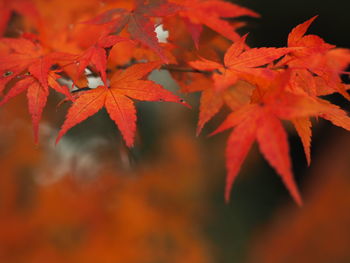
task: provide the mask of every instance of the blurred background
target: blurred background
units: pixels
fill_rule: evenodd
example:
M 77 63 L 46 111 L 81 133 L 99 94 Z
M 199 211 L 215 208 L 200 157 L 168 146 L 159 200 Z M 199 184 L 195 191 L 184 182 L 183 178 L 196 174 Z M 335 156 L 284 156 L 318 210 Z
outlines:
M 17 97 L 0 110 L 0 262 L 9 263 L 73 262 L 78 263 L 112 262 L 135 263 L 189 262 L 200 263 L 290 263 L 346 263 L 350 262 L 350 133 L 321 120 L 316 121 L 313 129 L 312 160 L 311 167 L 307 167 L 301 143 L 293 131 L 289 132 L 294 172 L 305 202 L 301 208 L 295 205 L 273 169 L 265 162 L 255 145 L 246 161 L 233 188 L 230 204 L 225 204 L 223 194 L 226 174 L 224 152 L 228 132 L 209 138 L 205 137 L 225 117 L 224 113 L 208 124 L 201 136 L 194 137 L 198 113 L 198 99 L 196 94 L 184 96 L 194 107 L 193 111 L 170 103 L 138 103 L 138 131 L 135 149 L 127 149 L 113 123 L 103 111 L 76 127 L 55 148 L 54 141 L 65 111 L 55 112 L 59 98 L 51 95 L 41 126 L 41 143 L 34 146 L 30 120 L 26 107 L 25 96 Z M 346 1 L 315 1 L 242 0 L 234 1 L 263 15 L 261 19 L 250 19 L 243 31 L 250 32 L 249 39 L 251 46 L 284 46 L 289 32 L 294 27 L 315 15 L 319 15 L 309 31 L 340 47 L 350 47 L 350 26 L 348 18 L 350 3 Z M 151 77 L 176 91 L 176 85 L 164 71 Z M 329 98 L 349 111 L 350 104 L 337 95 Z

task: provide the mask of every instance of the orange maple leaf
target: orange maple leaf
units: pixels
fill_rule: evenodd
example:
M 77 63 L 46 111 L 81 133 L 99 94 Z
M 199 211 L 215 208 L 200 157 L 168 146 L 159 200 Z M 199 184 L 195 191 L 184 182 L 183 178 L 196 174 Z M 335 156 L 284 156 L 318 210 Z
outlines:
M 350 63 L 350 50 L 346 49 L 335 48 L 336 46 L 326 43 L 323 39 L 316 35 L 305 35 L 308 29 L 317 16 L 316 16 L 295 27 L 290 33 L 288 37 L 288 47 L 292 47 L 297 48 L 278 63 L 278 66 L 287 65 L 290 69 L 295 69 L 294 77 L 296 82 L 304 81 L 304 85 L 299 85 L 296 83 L 294 84 L 312 95 L 316 95 L 318 93 L 320 80 L 324 81 L 324 86 L 328 86 L 328 89 L 334 92 L 338 92 L 350 101 L 350 96 L 346 91 L 346 87 L 339 76 L 342 72 Z
M 293 121 L 303 141 L 306 153 L 308 158 L 311 136 L 310 124 L 308 120 L 312 116 L 325 118 L 334 124 L 350 131 L 350 119 L 345 112 L 338 107 L 324 100 L 314 98 L 304 94 L 293 94 L 287 90 L 290 78 L 290 72 L 287 71 L 278 75 L 268 86 L 262 87 L 257 87 L 252 97 L 252 102 L 231 113 L 213 134 L 217 133 L 230 128 L 235 127 L 228 140 L 226 151 L 227 165 L 228 172 L 226 185 L 225 198 L 228 202 L 230 192 L 234 181 L 244 160 L 246 157 L 253 142 L 257 141 L 264 156 L 281 177 L 288 190 L 296 202 L 301 205 L 302 201 L 298 190 L 293 178 L 289 153 L 287 134 L 283 127 L 281 120 L 286 120 Z
M 129 39 L 113 35 L 103 36 L 92 46 L 83 52 L 83 54 L 79 56 L 76 60 L 78 63 L 78 75 L 82 74 L 88 65 L 93 65 L 100 74 L 101 78 L 105 85 L 107 85 L 107 78 L 106 74 L 107 62 L 107 55 L 106 48 L 110 48 L 120 42 L 124 41 L 128 41 Z
M 288 47 L 298 48 L 285 56 L 276 66 L 288 66 L 292 71 L 290 82 L 291 90 L 296 93 L 305 93 L 313 97 L 330 94 L 336 92 L 338 92 L 349 100 L 350 98 L 349 94 L 347 93 L 348 85 L 343 83 L 340 76 L 350 63 L 350 49 L 337 48 L 333 45 L 328 44 L 321 37 L 314 35 L 305 35 L 308 29 L 317 16 L 316 16 L 295 27 L 288 36 Z M 311 128 L 312 124 L 308 118 L 298 118 L 292 121 L 302 141 L 308 164 L 311 162 L 310 152 L 311 138 Z M 345 115 L 339 112 L 340 116 Z
M 272 75 L 271 71 L 267 68 L 261 68 L 261 66 L 268 64 L 285 55 L 292 51 L 288 48 L 254 48 L 245 50 L 246 46 L 245 42 L 247 35 L 245 35 L 238 41 L 231 45 L 231 47 L 226 52 L 224 58 L 224 63 L 223 65 L 217 62 L 205 59 L 189 62 L 192 67 L 198 70 L 213 71 L 213 75 L 212 76 L 216 90 L 221 91 L 236 83 L 240 79 L 250 82 L 250 76 L 261 75 Z
M 136 4 L 134 9 L 130 11 L 122 8 L 111 9 L 84 23 L 90 24 L 103 25 L 112 32 L 119 33 L 123 28 L 127 27 L 132 39 L 138 40 L 145 45 L 158 54 L 161 59 L 168 64 L 168 59 L 158 41 L 155 31 L 155 25 L 151 18 L 152 17 L 162 17 L 175 14 L 180 10 L 180 6 L 172 3 L 168 3 L 167 0 L 154 0 L 148 1 L 140 0 L 136 0 Z
M 212 71 L 212 78 L 214 82 L 214 88 L 204 87 L 201 97 L 200 117 L 197 130 L 197 134 L 201 131 L 202 127 L 219 111 L 227 97 L 229 103 L 233 101 L 241 103 L 244 98 L 244 102 L 248 102 L 247 97 L 251 92 L 251 88 L 246 85 L 243 89 L 236 92 L 234 86 L 238 80 L 244 80 L 255 84 L 256 78 L 263 76 L 273 77 L 273 71 L 267 68 L 262 68 L 260 67 L 267 64 L 292 51 L 287 48 L 254 48 L 245 50 L 246 45 L 245 43 L 246 35 L 232 45 L 225 54 L 224 59 L 224 65 L 214 61 L 203 59 L 197 61 L 189 62 L 190 65 L 197 70 Z M 233 87 L 231 91 L 227 92 L 228 87 Z M 235 95 L 231 93 L 238 93 Z
M 0 92 L 3 92 L 8 82 L 13 79 L 20 78 L 24 74 L 29 74 L 36 78 L 40 83 L 40 84 L 46 88 L 48 87 L 48 83 L 50 68 L 59 61 L 66 58 L 71 60 L 73 56 L 69 54 L 58 52 L 52 52 L 50 53 L 39 44 L 32 40 L 24 38 L 1 38 L 0 41 L 6 48 L 0 56 Z
M 27 90 L 27 94 L 28 106 L 32 119 L 33 128 L 34 136 L 35 143 L 38 143 L 38 135 L 39 123 L 41 119 L 43 110 L 46 104 L 49 93 L 49 87 L 60 93 L 65 95 L 68 98 L 72 100 L 73 99 L 67 87 L 65 86 L 61 86 L 56 80 L 61 77 L 54 72 L 55 71 L 51 71 L 46 74 L 47 81 L 46 85 L 43 85 L 43 81 L 36 78 L 30 75 L 20 76 L 20 80 L 15 83 L 6 94 L 0 103 L 0 107 L 14 97 Z
M 27 89 L 27 94 L 29 110 L 32 118 L 35 142 L 36 144 L 38 141 L 38 132 L 39 122 L 41 118 L 43 109 L 45 107 L 50 87 L 63 94 L 69 99 L 73 99 L 67 87 L 66 86 L 62 86 L 56 81 L 60 76 L 56 74 L 56 71 L 50 70 L 51 66 L 55 64 L 57 53 L 49 53 L 39 44 L 24 38 L 13 39 L 11 38 L 1 38 L 0 42 L 6 46 L 7 50 L 0 57 L 0 92 L 2 93 L 9 81 L 13 80 L 14 84 L 6 94 L 0 104 L 0 106 Z
M 179 14 L 183 19 L 187 26 L 188 31 L 190 32 L 197 48 L 198 48 L 199 40 L 202 30 L 203 25 L 205 25 L 218 33 L 231 40 L 236 41 L 240 39 L 239 33 L 234 32 L 236 28 L 222 18 L 232 18 L 236 17 L 245 16 L 259 17 L 259 14 L 247 8 L 245 8 L 235 4 L 218 0 L 211 0 L 207 1 L 197 0 L 181 0 L 179 1 L 173 0 L 184 7 L 179 13 Z
M 148 63 L 141 63 L 131 66 L 123 72 L 118 72 L 113 75 L 110 82 L 110 87 L 102 86 L 88 91 L 81 95 L 73 104 L 69 110 L 56 140 L 57 144 L 62 136 L 72 127 L 98 112 L 101 108 L 105 107 L 109 115 L 118 127 L 121 132 L 128 147 L 132 147 L 134 143 L 135 132 L 136 128 L 136 110 L 133 102 L 130 98 L 143 101 L 167 101 L 180 103 L 189 106 L 182 99 L 163 88 L 159 85 L 151 81 L 142 79 L 150 72 L 160 66 L 160 62 L 152 62 Z
M 220 110 L 225 104 L 233 111 L 249 103 L 252 92 L 254 88 L 251 84 L 243 81 L 240 81 L 231 87 L 221 92 L 217 92 L 214 88 L 208 87 L 207 86 L 202 88 L 203 89 L 201 94 L 200 101 L 199 117 L 196 134 L 199 135 L 201 131 L 205 124 L 213 118 Z
M 7 82 L 14 78 L 22 73 L 29 72 L 42 81 L 45 82 L 44 78 L 45 73 L 41 75 L 38 71 L 38 67 L 42 69 L 42 71 L 47 73 L 49 69 L 52 64 L 49 58 L 44 59 L 45 51 L 40 45 L 29 40 L 24 38 L 1 38 L 0 42 L 5 45 L 7 49 L 5 53 L 0 56 L 0 91 L 3 91 Z

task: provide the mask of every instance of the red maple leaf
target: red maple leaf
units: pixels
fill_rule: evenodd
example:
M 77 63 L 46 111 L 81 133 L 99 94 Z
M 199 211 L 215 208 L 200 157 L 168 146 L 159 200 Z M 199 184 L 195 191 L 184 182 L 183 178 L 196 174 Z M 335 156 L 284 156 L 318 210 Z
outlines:
M 282 178 L 283 181 L 294 199 L 298 204 L 302 203 L 299 192 L 293 178 L 289 153 L 287 134 L 283 127 L 281 120 L 286 120 L 293 121 L 302 137 L 305 146 L 309 147 L 311 132 L 308 128 L 309 126 L 309 118 L 313 116 L 325 118 L 334 124 L 350 131 L 350 119 L 345 112 L 336 106 L 324 100 L 314 98 L 304 94 L 294 94 L 288 91 L 288 87 L 290 79 L 290 71 L 278 75 L 269 85 L 265 86 L 265 83 L 257 87 L 252 97 L 252 102 L 231 113 L 227 118 L 213 134 L 217 133 L 230 128 L 235 127 L 228 140 L 226 151 L 227 165 L 228 172 L 226 186 L 225 197 L 228 202 L 229 196 L 232 186 L 241 166 L 249 151 L 253 142 L 257 140 L 261 151 L 266 159 Z M 309 148 L 305 149 L 309 152 Z
M 245 50 L 246 45 L 245 43 L 246 35 L 230 47 L 225 54 L 223 65 L 217 62 L 204 59 L 188 63 L 197 70 L 212 71 L 212 78 L 214 82 L 214 91 L 204 91 L 201 98 L 201 104 L 205 105 L 203 108 L 201 105 L 199 123 L 197 132 L 199 132 L 206 122 L 210 120 L 218 111 L 221 107 L 223 102 L 220 98 L 227 88 L 237 83 L 238 80 L 244 80 L 250 82 L 260 76 L 273 76 L 273 72 L 267 68 L 261 68 L 261 66 L 268 64 L 288 53 L 292 51 L 287 48 L 254 48 Z M 204 107 L 210 107 L 209 109 Z M 247 94 L 249 90 L 247 89 Z
M 136 0 L 136 4 L 134 9 L 130 11 L 120 8 L 112 9 L 105 12 L 91 20 L 84 22 L 90 24 L 103 24 L 110 32 L 119 33 L 126 25 L 131 38 L 139 41 L 158 54 L 161 59 L 168 64 L 168 60 L 163 50 L 159 44 L 155 31 L 155 23 L 150 19 L 153 17 L 162 17 L 172 15 L 178 12 L 181 8 L 177 5 L 172 3 L 168 3 L 167 0 L 151 0 L 147 1 L 141 0 Z
M 68 98 L 73 99 L 67 87 L 59 85 L 56 81 L 60 76 L 56 74 L 56 72 L 50 70 L 51 66 L 55 64 L 55 58 L 58 53 L 48 53 L 39 44 L 24 38 L 13 39 L 7 38 L 1 38 L 0 42 L 4 44 L 7 49 L 5 53 L 0 56 L 0 92 L 3 92 L 6 87 L 6 84 L 11 80 L 13 80 L 13 85 L 6 94 L 0 104 L 2 105 L 15 96 L 24 91 L 27 90 L 27 94 L 29 110 L 32 117 L 35 141 L 37 144 L 38 140 L 38 129 L 43 109 L 45 106 L 50 87 L 63 94 Z
M 79 56 L 76 60 L 78 63 L 78 75 L 82 74 L 87 66 L 90 65 L 94 66 L 96 70 L 100 73 L 101 78 L 105 85 L 107 85 L 106 66 L 107 68 L 107 55 L 106 48 L 110 48 L 120 42 L 129 40 L 129 39 L 113 35 L 103 36 L 92 46 L 83 52 L 83 54 Z
M 39 79 L 30 75 L 19 76 L 19 80 L 14 84 L 6 94 L 0 103 L 0 107 L 7 102 L 12 98 L 27 90 L 27 94 L 28 106 L 32 119 L 35 143 L 38 143 L 38 130 L 43 110 L 46 104 L 49 93 L 49 87 L 60 93 L 65 95 L 68 98 L 72 100 L 73 99 L 67 87 L 65 86 L 61 86 L 56 80 L 61 77 L 54 71 L 50 71 L 45 73 L 46 85 L 43 85 L 43 80 L 39 80 Z
M 73 56 L 69 54 L 58 52 L 50 52 L 44 49 L 40 44 L 33 40 L 33 41 L 23 38 L 2 38 L 0 41 L 7 49 L 0 55 L 0 92 L 2 93 L 9 81 L 24 74 L 30 74 L 38 80 L 42 86 L 48 88 L 48 77 L 51 67 L 56 64 L 56 62 L 66 58 L 71 60 Z
M 221 92 L 217 92 L 214 88 L 207 86 L 202 87 L 202 91 L 200 99 L 199 117 L 196 134 L 199 135 L 201 131 L 205 124 L 213 118 L 220 110 L 225 104 L 233 111 L 246 104 L 249 103 L 252 92 L 254 88 L 251 84 L 243 81 L 240 81 L 231 87 Z
M 299 85 L 302 89 L 308 92 L 312 95 L 316 95 L 318 92 L 318 87 L 321 85 L 316 85 L 316 81 L 318 84 L 321 78 L 325 85 L 334 92 L 338 92 L 350 101 L 350 96 L 346 91 L 346 87 L 339 76 L 342 72 L 350 63 L 350 50 L 335 48 L 336 46 L 326 43 L 323 39 L 316 35 L 305 35 L 308 29 L 317 16 L 316 16 L 295 27 L 290 33 L 288 37 L 288 47 L 298 48 L 289 54 L 277 64 L 280 66 L 286 65 L 290 68 L 296 70 L 294 74 L 295 82 L 302 80 L 305 85 Z
M 343 83 L 340 76 L 350 63 L 350 49 L 337 48 L 333 45 L 326 43 L 323 39 L 316 35 L 305 35 L 308 29 L 317 16 L 316 16 L 295 27 L 288 36 L 288 47 L 298 48 L 285 56 L 276 66 L 288 66 L 292 71 L 290 82 L 291 90 L 296 93 L 305 93 L 313 97 L 330 94 L 336 92 L 342 94 L 345 98 L 350 99 L 349 95 L 347 92 L 348 86 Z M 311 162 L 310 152 L 311 136 L 311 128 L 312 124 L 308 118 L 298 118 L 292 121 L 302 141 L 308 164 Z
M 233 41 L 236 41 L 240 39 L 239 34 L 235 32 L 236 27 L 232 25 L 223 18 L 233 18 L 243 16 L 259 17 L 259 14 L 249 9 L 228 2 L 217 0 L 210 0 L 206 1 L 200 0 L 173 0 L 185 8 L 178 13 L 183 18 L 188 30 L 191 34 L 197 48 L 198 48 L 199 39 L 201 34 L 203 25 L 208 27 L 227 38 Z
M 52 64 L 49 58 L 43 58 L 46 52 L 40 45 L 29 40 L 24 38 L 1 38 L 0 42 L 4 44 L 7 48 L 6 52 L 0 56 L 0 92 L 3 91 L 7 82 L 14 78 L 22 73 L 29 72 L 35 76 L 43 80 L 43 74 L 38 74 L 38 68 L 42 68 L 43 71 L 47 73 Z
M 245 50 L 246 46 L 245 41 L 247 34 L 238 41 L 232 44 L 230 48 L 225 53 L 223 65 L 217 62 L 208 60 L 203 58 L 200 60 L 189 62 L 192 67 L 198 70 L 213 71 L 213 75 L 212 76 L 216 90 L 221 91 L 236 83 L 240 79 L 251 81 L 249 76 L 264 75 L 271 75 L 271 71 L 267 68 L 261 68 L 261 66 L 268 64 L 292 51 L 290 48 L 253 48 Z
M 160 66 L 160 62 L 152 62 L 148 63 L 142 63 L 131 66 L 123 72 L 118 72 L 113 75 L 110 82 L 110 87 L 102 86 L 88 91 L 82 94 L 72 105 L 67 114 L 66 119 L 58 135 L 56 144 L 66 132 L 72 127 L 98 112 L 101 108 L 105 107 L 109 115 L 118 127 L 121 132 L 128 147 L 132 147 L 134 143 L 134 139 L 136 127 L 136 111 L 133 100 L 130 98 L 143 101 L 167 101 L 180 103 L 188 106 L 181 98 L 164 89 L 159 85 L 151 81 L 142 79 L 153 70 Z

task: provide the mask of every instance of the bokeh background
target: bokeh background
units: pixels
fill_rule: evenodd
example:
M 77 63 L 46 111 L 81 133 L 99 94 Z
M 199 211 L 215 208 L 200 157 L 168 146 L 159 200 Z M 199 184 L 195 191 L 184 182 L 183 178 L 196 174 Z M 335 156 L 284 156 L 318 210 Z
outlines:
M 194 137 L 198 112 L 198 99 L 196 93 L 185 97 L 195 107 L 192 111 L 170 103 L 139 103 L 137 146 L 130 150 L 125 147 L 113 123 L 103 111 L 75 128 L 55 148 L 54 139 L 65 114 L 55 112 L 59 98 L 50 96 L 41 129 L 41 142 L 37 147 L 33 142 L 30 120 L 25 105 L 25 96 L 18 97 L 0 110 L 0 262 L 11 263 L 71 262 L 80 263 L 130 263 L 159 263 L 163 262 L 224 263 L 290 263 L 345 263 L 350 262 L 350 133 L 321 120 L 315 120 L 311 167 L 307 167 L 301 143 L 294 132 L 290 130 L 291 152 L 295 176 L 306 204 L 300 208 L 293 203 L 280 179 L 264 160 L 255 145 L 246 161 L 234 186 L 229 205 L 224 203 L 223 193 L 226 174 L 224 156 L 225 142 L 228 132 L 206 139 L 206 135 L 226 116 L 224 112 L 208 125 L 201 136 Z M 350 48 L 349 1 L 315 1 L 242 0 L 235 2 L 261 13 L 262 19 L 251 19 L 243 31 L 248 32 L 251 46 L 285 46 L 288 33 L 293 27 L 315 15 L 319 16 L 308 32 L 320 35 L 328 42 L 337 46 Z M 176 91 L 176 85 L 164 71 L 151 77 Z M 336 95 L 329 98 L 349 111 L 350 103 Z

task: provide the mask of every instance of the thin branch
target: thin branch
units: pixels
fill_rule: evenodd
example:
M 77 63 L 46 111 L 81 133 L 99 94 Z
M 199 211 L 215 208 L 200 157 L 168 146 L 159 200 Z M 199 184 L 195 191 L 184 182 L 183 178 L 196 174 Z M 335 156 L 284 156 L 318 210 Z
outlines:
M 162 70 L 165 70 L 177 72 L 181 72 L 196 73 L 209 75 L 213 73 L 214 72 L 221 74 L 220 72 L 215 70 L 213 71 L 208 71 L 193 69 L 195 68 L 184 67 L 173 65 L 163 65 L 159 68 Z M 130 64 L 117 66 L 116 68 L 119 69 L 126 69 L 136 63 L 132 63 Z
M 75 90 L 72 90 L 71 92 L 72 94 L 84 91 L 92 90 L 92 88 L 86 87 L 82 87 L 84 88 L 79 88 Z
M 199 70 L 192 68 L 188 67 L 184 67 L 173 65 L 163 65 L 159 68 L 162 70 L 166 70 L 176 72 L 191 73 L 195 73 L 209 75 L 213 74 L 214 72 L 218 74 L 222 74 L 223 73 L 216 69 L 212 71 L 209 71 Z M 137 63 L 136 61 L 123 65 L 116 66 L 116 69 L 126 69 L 131 66 Z M 82 87 L 84 88 L 79 88 L 75 90 L 71 91 L 71 93 L 77 93 L 79 92 L 91 90 L 91 88 L 87 87 Z M 98 77 L 101 75 L 91 70 L 93 69 L 88 69 L 92 72 L 84 76 L 89 77 Z M 63 74 L 62 73 L 61 77 L 67 79 L 68 81 L 69 77 Z M 108 68 L 107 70 L 107 74 L 109 72 Z
M 181 67 L 173 65 L 162 65 L 160 69 L 171 71 L 180 72 L 198 73 L 201 74 L 212 74 L 212 71 L 207 71 L 199 70 L 191 68 Z

